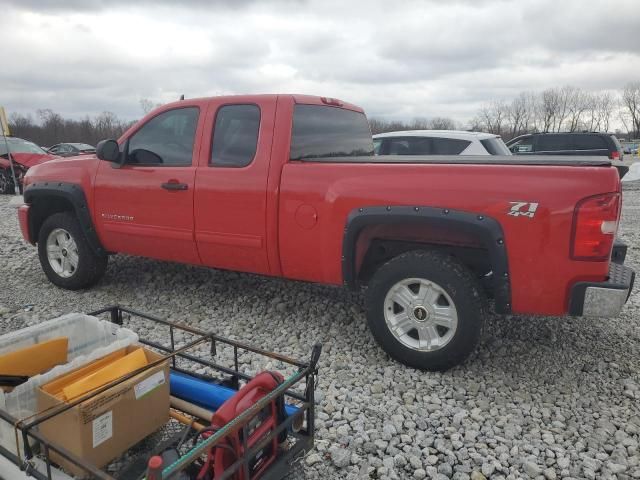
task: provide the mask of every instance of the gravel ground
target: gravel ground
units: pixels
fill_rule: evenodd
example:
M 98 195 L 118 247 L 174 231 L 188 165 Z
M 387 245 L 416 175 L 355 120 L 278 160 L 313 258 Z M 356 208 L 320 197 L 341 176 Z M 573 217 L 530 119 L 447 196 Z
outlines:
M 515 479 L 520 478 L 640 478 L 640 328 L 637 323 L 640 310 L 640 294 L 636 288 L 621 317 L 613 319 L 535 318 L 516 316 L 491 318 L 478 351 L 464 365 L 443 374 L 418 372 L 391 361 L 374 342 L 365 325 L 360 296 L 341 289 L 179 265 L 123 256 L 111 259 L 107 275 L 96 288 L 82 293 L 59 290 L 45 280 L 34 249 L 21 240 L 15 213 L 4 196 L 0 201 L 0 332 L 6 332 L 71 311 L 88 311 L 114 302 L 197 325 L 276 351 L 304 358 L 315 341 L 324 342 L 318 389 L 317 435 L 316 450 L 307 455 L 294 478 L 320 479 L 355 478 Z M 621 236 L 630 246 L 627 262 L 640 271 L 640 182 L 626 184 Z

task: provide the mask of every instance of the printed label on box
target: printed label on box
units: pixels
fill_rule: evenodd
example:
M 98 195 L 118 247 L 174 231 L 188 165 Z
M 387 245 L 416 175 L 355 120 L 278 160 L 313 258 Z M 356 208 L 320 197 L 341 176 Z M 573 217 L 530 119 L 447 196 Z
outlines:
M 104 414 L 96 418 L 93 422 L 93 448 L 95 448 L 107 440 L 112 437 L 113 433 L 112 411 L 109 411 Z
M 165 378 L 164 371 L 158 371 L 149 377 L 139 383 L 134 387 L 135 395 L 136 400 L 142 397 L 156 388 L 160 386 L 165 383 Z

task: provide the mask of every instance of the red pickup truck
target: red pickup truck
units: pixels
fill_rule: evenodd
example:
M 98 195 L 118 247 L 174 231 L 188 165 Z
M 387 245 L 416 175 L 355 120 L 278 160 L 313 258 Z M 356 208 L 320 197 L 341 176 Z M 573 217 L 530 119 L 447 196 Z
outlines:
M 375 156 L 367 120 L 361 108 L 330 98 L 295 95 L 253 95 L 184 100 L 161 107 L 138 122 L 119 139 L 100 142 L 96 156 L 61 159 L 31 168 L 25 178 L 24 204 L 18 211 L 24 239 L 37 246 L 42 267 L 51 282 L 66 289 L 81 289 L 96 283 L 105 271 L 109 254 L 121 253 L 359 289 L 366 285 L 366 316 L 374 337 L 391 356 L 413 367 L 434 370 L 446 369 L 464 360 L 477 344 L 490 297 L 497 313 L 616 316 L 628 298 L 634 278 L 633 271 L 623 265 L 625 245 L 614 246 L 621 208 L 621 186 L 618 172 L 605 158 L 521 157 Z

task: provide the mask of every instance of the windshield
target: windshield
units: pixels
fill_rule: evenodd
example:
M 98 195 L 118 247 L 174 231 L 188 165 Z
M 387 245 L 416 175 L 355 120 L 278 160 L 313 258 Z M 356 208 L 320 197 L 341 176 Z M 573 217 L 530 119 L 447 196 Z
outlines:
M 511 152 L 500 137 L 494 137 L 486 139 L 480 141 L 489 154 L 494 155 L 511 155 Z
M 78 149 L 82 151 L 91 150 L 95 150 L 95 147 L 92 146 L 88 144 L 80 143 L 73 143 L 69 145 L 71 145 Z
M 31 142 L 22 139 L 10 137 L 0 137 L 0 155 L 7 155 L 7 143 L 11 153 L 22 153 L 46 155 L 47 154 L 42 148 L 35 144 Z

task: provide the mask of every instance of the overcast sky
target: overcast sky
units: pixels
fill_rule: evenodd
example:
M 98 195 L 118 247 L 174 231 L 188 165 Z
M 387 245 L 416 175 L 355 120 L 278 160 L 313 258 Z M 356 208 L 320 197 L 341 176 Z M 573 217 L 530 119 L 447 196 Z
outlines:
M 640 79 L 640 0 L 524 0 L 320 1 L 306 0 L 248 1 L 184 0 L 178 4 L 170 1 L 100 0 L 0 0 L 0 103 L 11 113 L 33 113 L 40 108 L 50 108 L 66 116 L 78 118 L 108 110 L 127 120 L 141 117 L 140 98 L 166 103 L 184 94 L 188 97 L 243 93 L 301 93 L 337 97 L 363 106 L 369 116 L 406 120 L 416 117 L 448 116 L 465 123 L 483 103 L 496 99 L 510 99 L 519 92 L 569 84 L 590 90 L 619 89 L 628 81 Z

